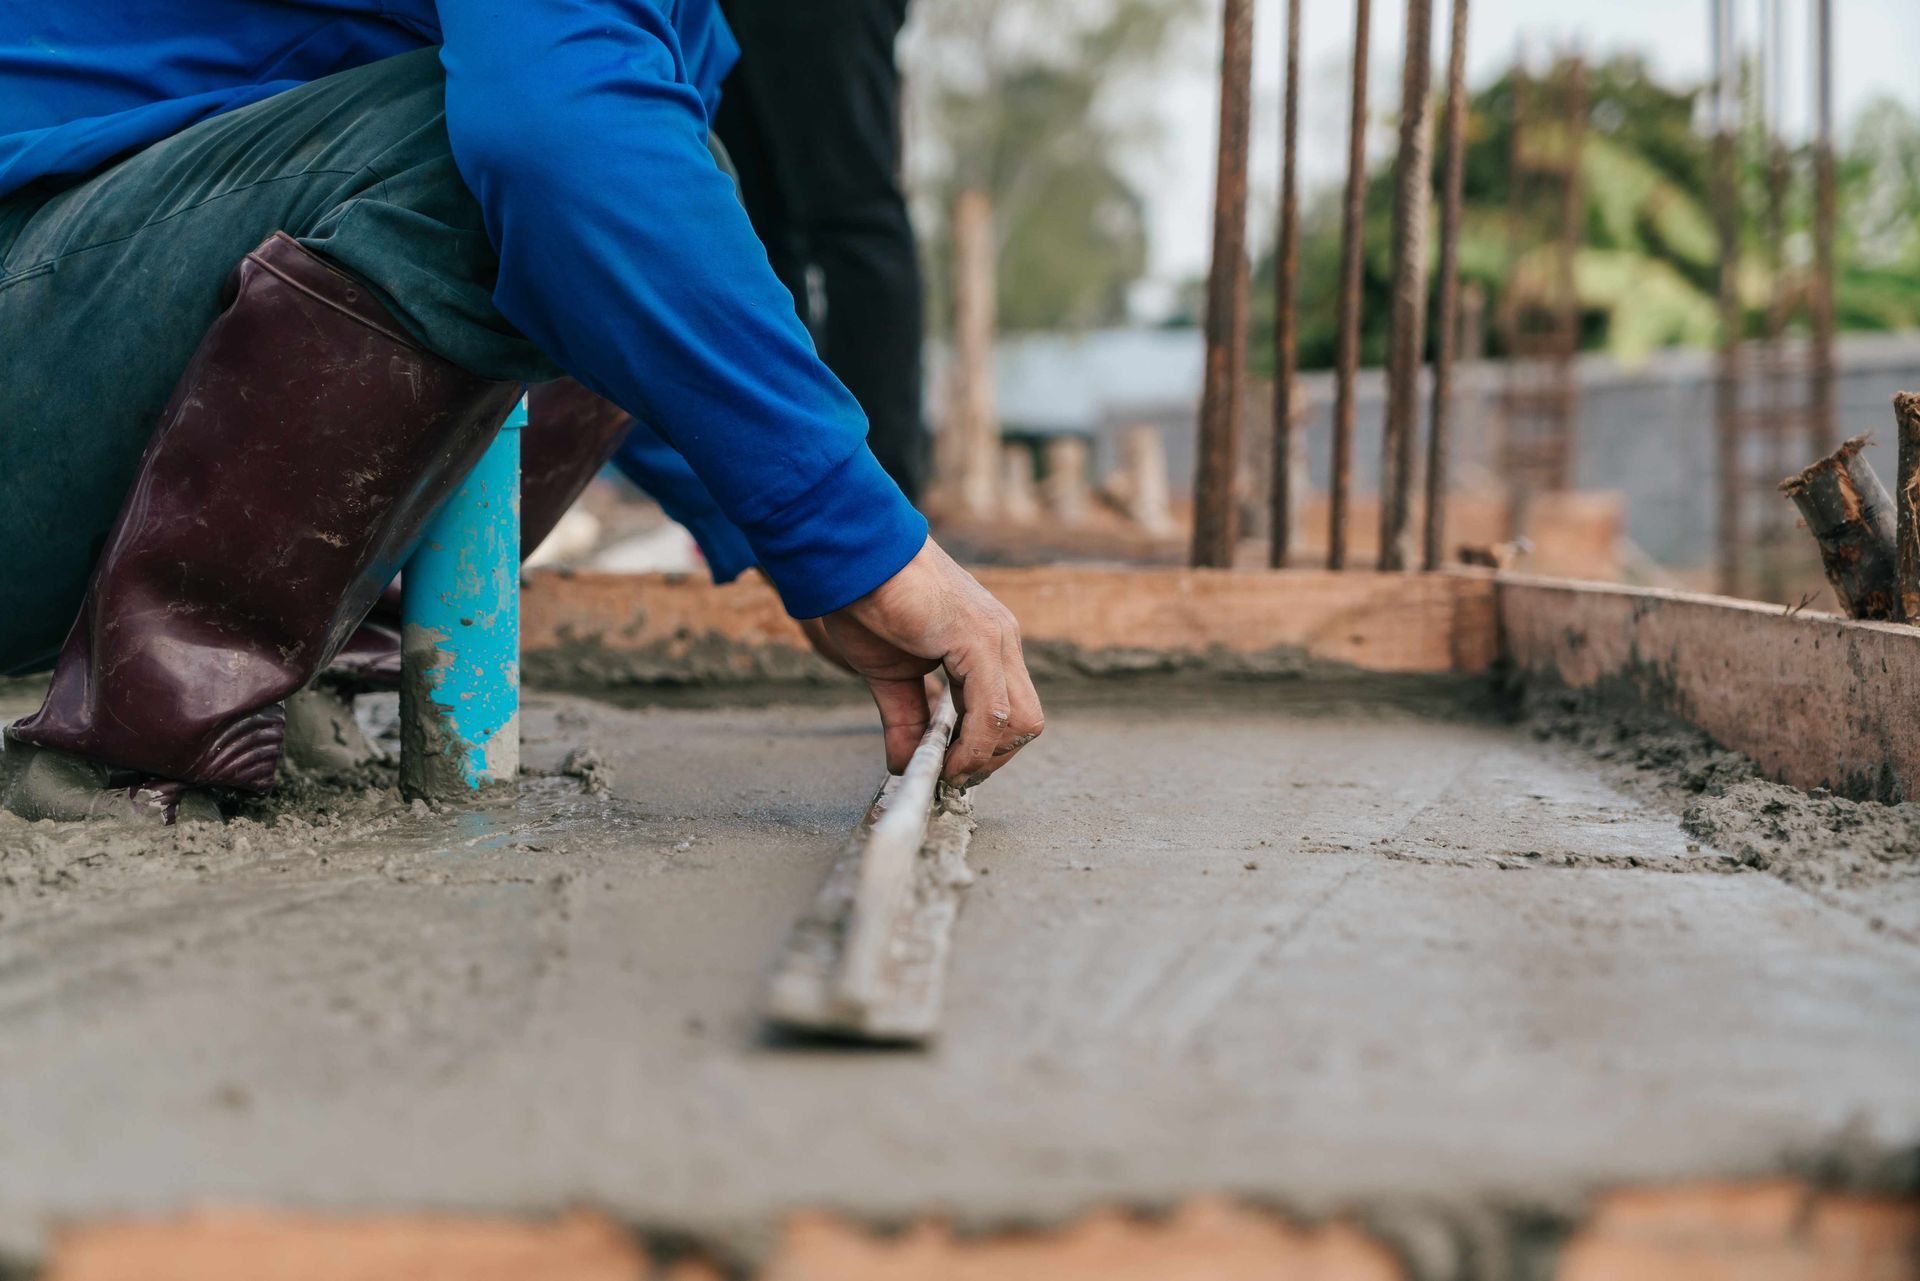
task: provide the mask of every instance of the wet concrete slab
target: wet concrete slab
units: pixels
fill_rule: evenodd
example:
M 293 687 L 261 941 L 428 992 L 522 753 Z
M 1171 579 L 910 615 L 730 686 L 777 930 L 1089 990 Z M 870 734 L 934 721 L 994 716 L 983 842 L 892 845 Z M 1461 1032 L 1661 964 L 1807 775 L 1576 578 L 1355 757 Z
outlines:
M 697 1234 L 750 1251 L 782 1212 L 805 1204 L 883 1222 L 939 1206 L 965 1224 L 1045 1222 L 1098 1202 L 1159 1206 L 1196 1192 L 1232 1192 L 1308 1214 L 1415 1204 L 1458 1215 L 1577 1207 L 1607 1185 L 1843 1167 L 1873 1178 L 1920 1142 L 1920 948 L 1855 909 L 1728 860 L 1579 752 L 1434 700 L 1365 698 L 1307 683 L 1178 689 L 1142 681 L 1056 701 L 1047 735 L 979 796 L 972 862 L 981 874 L 959 921 L 943 1039 L 928 1053 L 863 1053 L 768 1038 L 754 1015 L 763 971 L 878 781 L 871 710 L 833 699 L 722 708 L 630 708 L 538 695 L 527 710 L 529 776 L 516 799 L 434 814 L 383 796 L 302 795 L 288 819 L 129 845 L 67 830 L 0 821 L 0 1240 L 28 1254 L 50 1218 L 234 1202 L 291 1207 L 540 1211 L 588 1201 L 640 1225 Z

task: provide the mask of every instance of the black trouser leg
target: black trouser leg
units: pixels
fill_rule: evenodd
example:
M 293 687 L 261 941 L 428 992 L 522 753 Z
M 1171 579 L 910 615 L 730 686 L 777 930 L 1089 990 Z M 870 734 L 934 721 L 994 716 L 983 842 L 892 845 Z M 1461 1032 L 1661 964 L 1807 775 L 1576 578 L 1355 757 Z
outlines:
M 910 498 L 917 499 L 925 483 L 930 451 L 922 415 L 923 290 L 914 238 L 900 184 L 899 77 L 893 49 L 906 12 L 906 0 L 732 0 L 725 7 L 743 48 L 742 62 L 728 83 L 716 128 L 738 167 L 744 201 L 772 261 L 816 335 L 823 357 L 868 413 L 872 450 Z M 819 276 L 820 298 L 812 299 L 808 269 Z

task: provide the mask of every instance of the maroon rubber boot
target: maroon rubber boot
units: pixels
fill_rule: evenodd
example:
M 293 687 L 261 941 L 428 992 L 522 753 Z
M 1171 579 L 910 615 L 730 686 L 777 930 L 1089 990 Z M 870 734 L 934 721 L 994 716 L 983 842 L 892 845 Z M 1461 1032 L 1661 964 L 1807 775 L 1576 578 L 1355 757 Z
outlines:
M 484 453 L 520 393 L 520 385 L 484 380 L 417 346 L 362 283 L 278 233 L 242 261 L 226 285 L 226 308 L 206 334 L 155 431 L 57 663 L 43 707 L 7 732 L 15 740 L 153 778 L 259 793 L 271 790 L 284 741 L 284 699 L 313 680 L 363 620 L 433 512 Z
M 400 584 L 395 580 L 384 590 L 369 614 L 344 644 L 321 675 L 322 683 L 345 695 L 364 692 L 400 690 L 402 675 L 402 621 Z
M 533 387 L 528 392 L 528 423 L 522 434 L 522 552 L 530 555 L 548 537 L 598 472 L 605 466 L 632 424 L 630 414 L 569 378 Z
M 617 448 L 631 424 L 631 415 L 569 378 L 533 387 L 528 391 L 528 422 L 522 432 L 521 492 L 522 556 L 530 554 L 546 539 Z M 324 674 L 329 684 L 349 693 L 398 690 L 401 681 L 399 592 L 391 587 L 342 649 Z

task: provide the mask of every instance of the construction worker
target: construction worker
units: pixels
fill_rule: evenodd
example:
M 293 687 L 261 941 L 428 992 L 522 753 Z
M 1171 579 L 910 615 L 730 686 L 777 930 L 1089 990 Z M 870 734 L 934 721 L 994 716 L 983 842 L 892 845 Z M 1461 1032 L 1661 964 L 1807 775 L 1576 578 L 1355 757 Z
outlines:
M 41 710 L 7 730 L 7 752 L 55 753 L 136 812 L 170 817 L 188 788 L 270 790 L 284 737 L 282 703 L 342 651 L 403 562 L 427 517 L 484 450 L 524 385 L 570 377 L 656 434 L 744 543 L 783 598 L 871 686 L 892 769 L 903 768 L 928 719 L 923 674 L 944 665 L 963 708 L 947 778 L 984 779 L 1041 730 L 1041 716 L 1011 615 L 944 554 L 867 446 L 860 408 L 822 363 L 708 144 L 709 124 L 737 46 L 712 0 L 182 0 L 129 12 L 105 0 L 0 8 L 0 546 L 0 673 L 53 669 Z M 527 440 L 529 507 L 562 509 L 618 442 L 605 412 L 583 415 Z

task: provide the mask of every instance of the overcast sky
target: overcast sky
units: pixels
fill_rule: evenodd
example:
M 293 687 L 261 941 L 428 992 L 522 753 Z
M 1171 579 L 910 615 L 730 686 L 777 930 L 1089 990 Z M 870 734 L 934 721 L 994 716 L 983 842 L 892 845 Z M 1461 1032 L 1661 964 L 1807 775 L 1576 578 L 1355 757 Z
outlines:
M 1704 77 L 1708 63 L 1708 0 L 1472 0 L 1469 75 L 1476 85 L 1500 75 L 1523 39 L 1542 59 L 1550 46 L 1577 36 L 1591 57 L 1627 48 L 1642 52 L 1658 75 L 1681 82 Z M 1166 79 L 1166 139 L 1150 153 L 1135 157 L 1130 170 L 1150 203 L 1153 276 L 1166 282 L 1202 274 L 1207 260 L 1217 102 L 1217 17 L 1213 31 L 1197 32 Z M 1920 109 L 1920 80 L 1912 66 L 1920 51 L 1920 0 L 1834 0 L 1837 108 L 1843 133 L 1874 96 L 1891 93 Z M 1308 187 L 1339 180 L 1344 162 L 1347 70 L 1351 37 L 1352 0 L 1311 0 L 1304 6 L 1302 168 Z M 1255 242 L 1264 246 L 1276 198 L 1283 1 L 1256 0 Z M 1396 112 L 1404 0 L 1373 0 L 1371 79 L 1377 143 L 1391 144 L 1391 116 Z M 1786 124 L 1790 131 L 1805 128 L 1810 0 L 1784 0 L 1790 44 Z M 1447 0 L 1436 0 L 1435 67 L 1444 68 Z M 1750 35 L 1762 0 L 1737 0 Z

